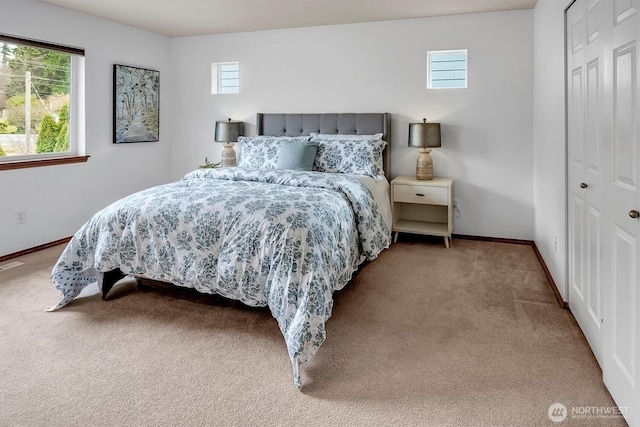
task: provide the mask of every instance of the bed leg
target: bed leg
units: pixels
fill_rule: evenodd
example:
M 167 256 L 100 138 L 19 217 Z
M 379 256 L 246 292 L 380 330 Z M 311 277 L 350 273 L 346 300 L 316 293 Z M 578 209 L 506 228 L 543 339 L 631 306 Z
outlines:
M 107 299 L 107 295 L 111 289 L 112 289 L 116 282 L 125 277 L 125 276 L 120 269 L 116 268 L 116 269 L 103 273 L 102 292 L 102 299 L 105 300 Z

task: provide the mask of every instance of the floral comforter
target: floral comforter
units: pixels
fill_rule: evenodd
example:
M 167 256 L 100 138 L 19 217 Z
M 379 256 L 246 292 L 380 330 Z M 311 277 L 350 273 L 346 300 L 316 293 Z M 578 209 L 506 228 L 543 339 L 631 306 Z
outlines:
M 365 260 L 375 259 L 390 243 L 391 233 L 377 205 L 366 186 L 349 177 L 333 174 L 276 170 L 270 171 L 236 168 L 195 170 L 176 182 L 144 190 L 117 201 L 96 214 L 75 234 L 53 269 L 52 280 L 63 295 L 55 310 L 69 303 L 88 285 L 101 280 L 103 273 L 118 268 L 125 274 L 165 281 L 238 300 L 250 306 L 268 306 L 283 333 L 294 370 L 294 382 L 300 387 L 299 365 L 315 354 L 325 338 L 325 323 L 332 313 L 332 294 L 345 286 L 358 266 Z

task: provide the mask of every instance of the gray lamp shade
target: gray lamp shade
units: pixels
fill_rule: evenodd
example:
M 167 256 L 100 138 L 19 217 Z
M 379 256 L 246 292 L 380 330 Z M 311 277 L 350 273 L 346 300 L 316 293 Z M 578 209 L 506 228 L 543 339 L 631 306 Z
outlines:
M 424 148 L 433 148 L 441 146 L 441 142 L 440 123 L 427 123 L 425 118 L 422 123 L 409 123 L 409 132 L 408 145 L 409 147 Z
M 218 142 L 228 143 L 231 142 L 237 142 L 238 137 L 244 135 L 243 122 L 239 121 L 233 121 L 230 119 L 227 121 L 216 121 L 215 132 L 215 141 Z

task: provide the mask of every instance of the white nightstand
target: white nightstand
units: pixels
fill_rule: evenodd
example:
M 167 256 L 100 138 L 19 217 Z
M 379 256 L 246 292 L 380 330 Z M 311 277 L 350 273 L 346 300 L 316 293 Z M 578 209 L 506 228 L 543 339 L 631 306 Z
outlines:
M 397 241 L 398 233 L 403 232 L 416 234 L 440 236 L 444 237 L 446 249 L 448 248 L 453 228 L 452 215 L 453 209 L 453 180 L 446 178 L 435 178 L 431 180 L 418 180 L 414 177 L 404 176 L 398 176 L 391 183 L 391 192 L 393 216 L 393 223 L 392 230 L 395 234 L 394 242 Z

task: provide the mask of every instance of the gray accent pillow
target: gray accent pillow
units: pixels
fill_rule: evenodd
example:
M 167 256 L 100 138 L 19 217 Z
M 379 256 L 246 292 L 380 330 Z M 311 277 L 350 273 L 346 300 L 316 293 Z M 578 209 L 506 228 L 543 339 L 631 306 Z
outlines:
M 313 166 L 318 145 L 317 143 L 304 141 L 295 141 L 282 141 L 280 146 L 278 160 L 276 169 L 285 169 L 307 171 L 311 171 Z
M 254 137 L 239 137 L 238 142 L 241 148 L 240 157 L 238 165 L 240 167 L 256 169 L 276 169 L 280 147 L 283 141 L 308 141 L 310 137 L 306 136 L 294 137 L 272 136 L 256 136 Z

